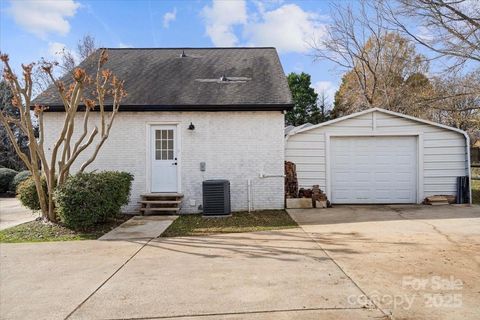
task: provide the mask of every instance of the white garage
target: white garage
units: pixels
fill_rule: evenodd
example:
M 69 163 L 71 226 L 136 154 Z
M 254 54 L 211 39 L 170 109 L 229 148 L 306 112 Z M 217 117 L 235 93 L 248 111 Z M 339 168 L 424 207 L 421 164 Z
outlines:
M 306 128 L 290 131 L 286 138 L 285 160 L 296 164 L 299 187 L 310 188 L 314 185 L 319 185 L 326 193 L 331 202 L 335 204 L 374 204 L 421 203 L 425 197 L 433 195 L 456 195 L 457 176 L 470 176 L 469 149 L 468 135 L 463 131 L 431 122 L 377 108 L 364 111 Z

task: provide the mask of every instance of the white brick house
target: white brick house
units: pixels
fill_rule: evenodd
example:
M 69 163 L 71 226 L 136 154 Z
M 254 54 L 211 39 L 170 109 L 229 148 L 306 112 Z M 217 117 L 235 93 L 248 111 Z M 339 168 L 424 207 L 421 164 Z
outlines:
M 134 176 L 130 202 L 125 211 L 138 211 L 141 194 L 160 192 L 184 194 L 180 213 L 194 213 L 202 211 L 202 181 L 210 179 L 225 179 L 230 181 L 232 211 L 252 209 L 279 209 L 284 207 L 284 184 L 283 180 L 284 164 L 284 111 L 293 107 L 288 85 L 276 52 L 274 48 L 219 48 L 215 49 L 109 49 L 109 61 L 107 65 L 119 78 L 126 81 L 127 98 L 122 104 L 109 137 L 89 170 L 117 170 L 131 172 Z M 62 106 L 48 92 L 39 97 L 36 102 L 51 107 L 45 114 L 45 145 L 51 147 L 64 120 Z M 80 164 L 91 154 L 94 143 L 75 163 Z M 89 71 L 89 64 L 97 60 L 93 55 L 80 65 Z M 91 127 L 99 119 L 95 113 L 91 120 Z M 74 166 L 72 172 L 79 168 Z

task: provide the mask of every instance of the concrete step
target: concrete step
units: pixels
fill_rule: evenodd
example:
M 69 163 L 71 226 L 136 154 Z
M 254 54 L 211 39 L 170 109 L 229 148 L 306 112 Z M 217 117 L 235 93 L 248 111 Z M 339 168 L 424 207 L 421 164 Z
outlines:
M 177 208 L 167 207 L 165 208 L 159 207 L 155 208 L 141 208 L 138 210 L 147 212 L 150 211 L 177 211 L 181 208 Z
M 147 198 L 154 197 L 170 197 L 183 198 L 183 194 L 179 193 L 149 193 L 145 194 L 142 194 L 141 197 L 149 197 Z
M 138 203 L 151 204 L 179 204 L 183 201 L 179 200 L 143 200 L 138 202 Z

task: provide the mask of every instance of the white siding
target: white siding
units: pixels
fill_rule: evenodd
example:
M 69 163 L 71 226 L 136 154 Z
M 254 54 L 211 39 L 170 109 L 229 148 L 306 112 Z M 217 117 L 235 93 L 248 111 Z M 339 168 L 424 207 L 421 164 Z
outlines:
M 120 112 L 117 116 L 109 138 L 106 142 L 95 161 L 87 170 L 119 170 L 134 173 L 134 179 L 130 204 L 123 210 L 132 211 L 137 210 L 141 194 L 147 191 L 146 163 L 147 155 L 147 123 L 179 122 L 178 131 L 180 135 L 181 151 L 181 191 L 185 196 L 182 205 L 182 213 L 198 212 L 198 206 L 202 204 L 202 181 L 208 179 L 229 179 L 231 184 L 232 211 L 248 210 L 247 193 L 247 179 L 252 179 L 254 209 L 273 209 L 284 208 L 284 186 L 282 177 L 259 178 L 261 173 L 272 175 L 282 175 L 284 171 L 284 141 L 283 137 L 284 115 L 280 112 Z M 46 112 L 45 117 L 46 130 L 45 135 L 47 148 L 51 147 L 63 121 L 64 113 Z M 79 166 L 91 153 L 93 148 L 89 147 L 79 158 L 73 171 L 77 171 Z M 200 162 L 206 162 L 206 172 L 200 171 Z M 194 131 L 186 130 L 191 122 L 196 126 Z M 90 127 L 93 128 L 93 121 L 99 121 L 95 112 Z M 75 125 L 80 129 L 80 117 Z M 190 207 L 190 200 L 195 200 L 195 205 Z
M 327 185 L 326 176 L 326 145 L 325 140 L 326 134 L 354 134 L 362 135 L 375 133 L 380 134 L 408 134 L 413 133 L 422 134 L 423 140 L 423 172 L 419 173 L 423 176 L 423 193 L 422 201 L 424 197 L 436 194 L 455 194 L 456 188 L 456 176 L 468 175 L 468 167 L 465 138 L 461 133 L 378 111 L 368 113 L 296 134 L 287 138 L 285 155 L 286 161 L 291 161 L 296 164 L 300 187 L 311 188 L 313 184 L 318 184 L 322 190 L 326 190 Z

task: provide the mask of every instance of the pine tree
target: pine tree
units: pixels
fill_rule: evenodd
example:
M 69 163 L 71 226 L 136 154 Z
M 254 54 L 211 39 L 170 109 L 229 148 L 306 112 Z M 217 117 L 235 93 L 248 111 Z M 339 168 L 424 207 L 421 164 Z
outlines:
M 302 72 L 301 74 L 291 73 L 287 76 L 288 83 L 292 94 L 294 104 L 294 108 L 286 114 L 285 121 L 287 125 L 297 126 L 308 122 L 314 124 L 321 122 L 323 117 L 320 110 L 317 105 L 318 95 L 311 86 L 311 75 Z

